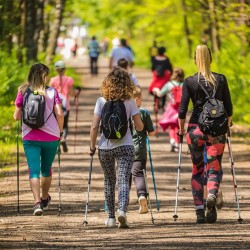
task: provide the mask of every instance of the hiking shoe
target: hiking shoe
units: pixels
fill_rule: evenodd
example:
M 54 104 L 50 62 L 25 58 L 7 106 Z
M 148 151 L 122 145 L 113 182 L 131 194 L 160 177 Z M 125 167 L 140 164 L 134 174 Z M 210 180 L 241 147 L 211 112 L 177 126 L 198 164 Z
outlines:
M 128 221 L 127 223 L 126 213 L 123 211 L 119 211 L 119 215 L 118 219 L 119 223 L 118 228 L 129 228 Z
M 41 202 L 43 209 L 44 210 L 48 210 L 49 206 L 49 205 L 51 202 L 51 197 L 48 193 L 47 199 L 43 200 L 41 197 Z
M 43 213 L 43 208 L 41 202 L 37 202 L 34 207 L 34 213 L 32 213 L 36 216 L 41 216 Z
M 170 146 L 170 152 L 175 152 L 175 145 L 171 143 Z
M 206 202 L 207 204 L 207 216 L 206 214 L 207 222 L 210 223 L 215 223 L 217 219 L 217 213 L 215 205 L 216 205 L 216 196 L 214 195 L 209 195 Z
M 61 141 L 61 144 L 63 148 L 63 152 L 68 152 L 68 148 L 66 142 L 67 141 Z
M 197 224 L 201 224 L 206 222 L 205 214 L 205 210 L 203 209 L 198 209 L 197 211 L 196 209 L 196 214 L 197 218 L 196 222 Z
M 116 227 L 116 219 L 114 218 L 107 218 L 109 219 L 105 220 L 105 226 L 108 227 L 113 228 L 111 227 Z
M 224 201 L 222 192 L 219 188 L 217 195 L 216 202 L 216 208 L 218 209 L 222 209 L 223 205 L 224 205 Z
M 141 195 L 138 200 L 139 202 L 139 214 L 141 214 L 148 213 L 148 209 L 147 200 L 145 196 Z

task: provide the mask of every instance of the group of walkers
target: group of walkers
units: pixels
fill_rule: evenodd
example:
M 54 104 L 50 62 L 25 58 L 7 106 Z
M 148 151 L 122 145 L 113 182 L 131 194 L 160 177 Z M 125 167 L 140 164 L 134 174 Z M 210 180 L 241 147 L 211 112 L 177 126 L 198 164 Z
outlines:
M 141 107 L 142 99 L 142 91 L 135 76 L 128 72 L 128 66 L 132 67 L 134 63 L 133 53 L 126 46 L 126 40 L 122 38 L 120 46 L 111 52 L 110 71 L 101 84 L 100 95 L 95 104 L 93 120 L 90 131 L 90 145 L 89 154 L 92 158 L 96 152 L 99 127 L 101 127 L 101 133 L 98 148 L 98 156 L 104 175 L 104 194 L 107 205 L 108 217 L 104 224 L 108 227 L 116 227 L 115 209 L 115 194 L 116 176 L 118 181 L 118 205 L 119 211 L 118 220 L 120 229 L 129 227 L 126 213 L 129 205 L 129 194 L 131 186 L 131 178 L 135 182 L 139 205 L 139 213 L 148 213 L 148 193 L 145 176 L 147 157 L 146 139 L 157 132 L 149 113 L 145 108 Z M 216 201 L 221 181 L 221 163 L 226 139 L 225 134 L 215 136 L 201 132 L 198 121 L 199 116 L 207 99 L 205 91 L 223 102 L 228 118 L 228 128 L 232 123 L 232 103 L 226 77 L 221 74 L 211 72 L 210 66 L 212 59 L 210 51 L 206 45 L 200 45 L 196 47 L 194 59 L 198 69 L 198 73 L 184 79 L 184 71 L 179 68 L 173 68 L 168 57 L 164 55 L 166 48 L 160 47 L 156 56 L 152 56 L 152 62 L 153 80 L 148 91 L 158 100 L 167 93 L 171 94 L 166 107 L 165 113 L 159 123 L 164 130 L 170 128 L 170 141 L 171 151 L 179 151 L 179 138 L 186 134 L 187 143 L 190 151 L 192 163 L 192 191 L 197 218 L 196 223 L 213 223 L 217 221 Z M 64 75 L 65 66 L 62 62 L 58 62 L 54 65 L 58 72 L 58 76 L 50 80 L 50 87 L 46 87 L 49 75 L 49 70 L 45 65 L 38 63 L 32 66 L 29 73 L 27 82 L 20 86 L 16 100 L 16 109 L 13 117 L 18 121 L 22 118 L 21 114 L 25 107 L 29 91 L 46 96 L 46 105 L 44 115 L 44 124 L 38 129 L 29 127 L 23 123 L 22 128 L 23 145 L 27 159 L 30 177 L 30 184 L 35 200 L 34 215 L 41 215 L 48 206 L 51 200 L 49 189 L 51 181 L 51 167 L 60 140 L 66 153 L 65 143 L 67 132 L 67 125 L 62 124 L 69 119 L 64 115 L 64 108 L 69 115 L 69 96 L 73 94 L 73 80 Z M 190 99 L 193 105 L 192 115 L 188 123 L 187 134 L 185 127 L 186 116 Z M 205 169 L 204 158 L 204 146 L 206 150 L 207 162 Z M 41 184 L 43 194 L 40 195 L 40 170 L 42 174 Z M 207 187 L 207 197 L 204 197 L 204 191 Z M 65 97 L 67 105 L 62 105 Z M 79 96 L 79 91 L 74 94 Z M 68 89 L 63 91 L 66 85 Z M 117 174 L 115 164 L 117 162 Z

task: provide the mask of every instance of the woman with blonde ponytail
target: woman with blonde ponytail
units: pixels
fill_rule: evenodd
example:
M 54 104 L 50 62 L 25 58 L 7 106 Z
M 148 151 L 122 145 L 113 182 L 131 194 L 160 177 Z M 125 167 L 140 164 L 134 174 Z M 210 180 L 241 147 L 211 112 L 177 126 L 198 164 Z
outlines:
M 189 121 L 186 138 L 190 151 L 193 166 L 191 184 L 194 203 L 196 209 L 197 223 L 215 223 L 217 219 L 216 201 L 221 180 L 221 161 L 224 150 L 226 138 L 225 135 L 215 137 L 201 132 L 198 125 L 198 118 L 207 99 L 202 87 L 211 95 L 215 90 L 215 98 L 223 102 L 228 118 L 229 126 L 231 126 L 233 109 L 230 94 L 226 77 L 224 75 L 217 73 L 211 71 L 210 67 L 212 60 L 211 52 L 206 45 L 198 45 L 195 51 L 194 58 L 198 71 L 195 75 L 189 77 L 184 80 L 181 104 L 179 108 L 179 135 L 184 135 L 185 131 L 184 127 L 186 119 L 186 115 L 190 99 L 191 99 L 193 106 L 192 114 Z M 203 197 L 204 181 L 204 159 L 203 154 L 204 150 L 204 146 L 206 146 L 207 156 L 208 161 L 207 166 L 207 190 L 208 196 L 204 203 Z M 207 207 L 206 216 L 204 206 Z

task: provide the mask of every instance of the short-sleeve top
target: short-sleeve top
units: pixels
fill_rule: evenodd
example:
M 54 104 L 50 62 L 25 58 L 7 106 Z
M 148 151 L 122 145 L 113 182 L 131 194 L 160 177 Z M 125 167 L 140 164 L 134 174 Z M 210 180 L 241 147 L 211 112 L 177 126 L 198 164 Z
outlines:
M 54 87 L 58 92 L 61 96 L 62 94 L 65 99 L 66 99 L 66 109 L 69 110 L 70 110 L 70 104 L 69 91 L 72 86 L 73 86 L 74 82 L 72 78 L 68 76 L 63 75 L 60 81 L 60 76 L 56 76 L 52 78 L 51 78 L 50 82 L 50 86 Z
M 59 133 L 60 133 L 58 124 L 54 115 L 50 115 L 53 110 L 54 106 L 61 103 L 58 93 L 55 89 L 51 88 L 47 88 L 49 89 L 46 89 L 46 96 L 45 94 L 46 102 L 45 117 L 49 117 L 48 119 L 42 128 L 38 129 L 32 129 L 23 123 L 22 126 L 22 139 L 24 140 L 41 141 L 57 141 L 59 138 Z M 24 95 L 20 92 L 18 92 L 15 102 L 16 107 L 23 107 L 24 100 L 25 94 Z
M 125 47 L 119 47 L 114 49 L 113 49 L 110 54 L 110 56 L 113 60 L 112 61 L 113 65 L 111 66 L 116 67 L 119 60 L 120 59 L 124 58 L 130 63 L 134 61 L 134 57 L 132 51 Z
M 139 113 L 138 107 L 136 105 L 135 100 L 131 98 L 132 99 L 125 100 L 124 103 L 126 109 L 128 121 L 128 129 L 126 134 L 123 138 L 119 139 L 106 139 L 103 133 L 101 133 L 101 135 L 99 143 L 99 149 L 112 149 L 120 146 L 133 145 L 133 141 L 131 131 L 129 127 L 129 118 Z M 103 97 L 99 97 L 96 102 L 95 108 L 94 110 L 94 114 L 99 116 L 101 117 L 103 107 L 106 101 Z

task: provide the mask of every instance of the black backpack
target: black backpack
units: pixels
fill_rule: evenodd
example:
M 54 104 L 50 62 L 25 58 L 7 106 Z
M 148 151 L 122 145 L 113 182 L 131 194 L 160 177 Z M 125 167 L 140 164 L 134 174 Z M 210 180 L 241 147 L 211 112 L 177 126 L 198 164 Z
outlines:
M 101 130 L 105 137 L 105 138 L 110 139 L 120 139 L 124 137 L 126 135 L 128 127 L 128 122 L 126 110 L 125 106 L 123 101 L 119 100 L 115 101 L 107 101 L 104 105 L 101 116 Z
M 155 72 L 156 70 L 156 76 L 159 77 L 163 77 L 165 72 L 164 67 L 163 65 L 157 65 L 156 68 Z
M 33 129 L 38 129 L 42 127 L 47 121 L 53 112 L 53 110 L 51 113 L 45 121 L 44 120 L 45 109 L 46 105 L 45 96 L 38 93 L 38 91 L 32 91 L 29 87 L 26 92 L 26 94 L 23 107 L 22 117 L 23 123 Z
M 228 116 L 224 106 L 223 102 L 215 98 L 216 91 L 215 87 L 214 90 L 211 96 L 210 96 L 206 90 L 202 85 L 198 83 L 201 88 L 205 92 L 207 101 L 206 102 L 203 106 L 203 109 L 199 116 L 198 123 L 200 129 L 204 134 L 208 134 L 214 137 L 215 137 L 226 134 L 228 129 Z

